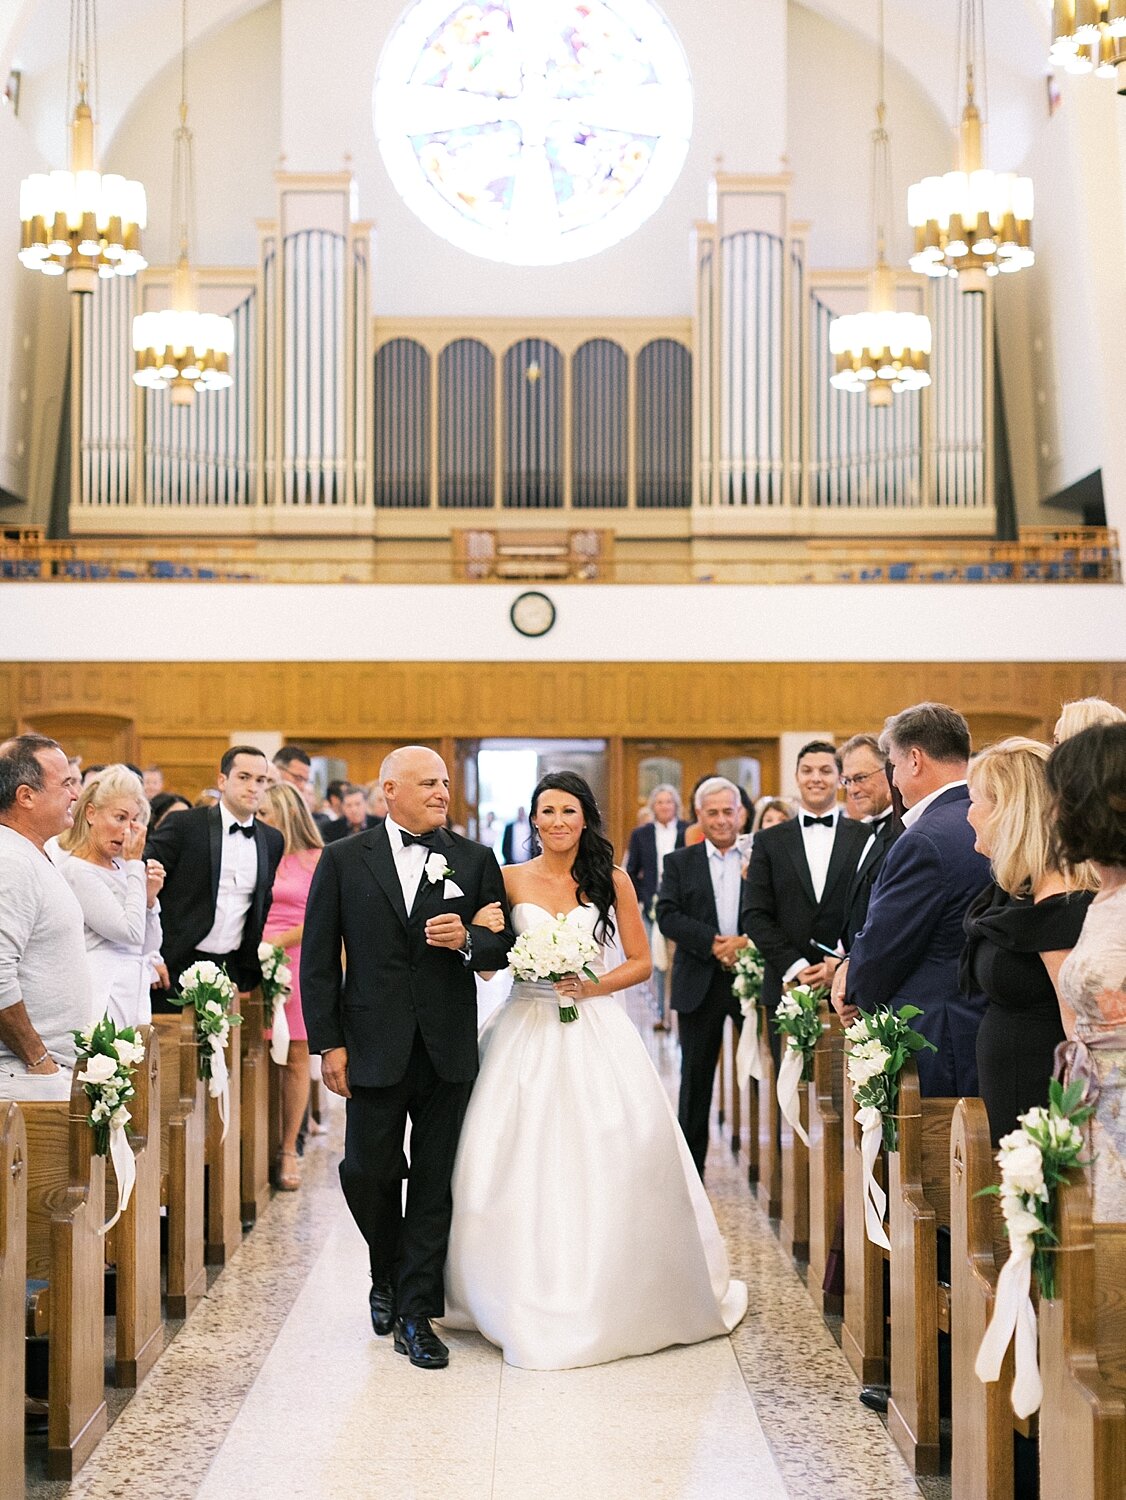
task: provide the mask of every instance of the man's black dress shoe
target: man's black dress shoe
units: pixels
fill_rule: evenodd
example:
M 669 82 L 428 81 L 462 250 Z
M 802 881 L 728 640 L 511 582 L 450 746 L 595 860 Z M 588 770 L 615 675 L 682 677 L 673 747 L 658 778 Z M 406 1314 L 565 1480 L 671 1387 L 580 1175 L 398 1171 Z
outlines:
M 378 1335 L 383 1336 L 391 1332 L 394 1326 L 396 1314 L 394 1288 L 390 1278 L 374 1279 L 369 1296 L 369 1304 L 373 1330 Z
M 394 1346 L 396 1351 L 409 1357 L 411 1364 L 424 1369 L 438 1369 L 446 1367 L 449 1361 L 449 1350 L 432 1330 L 429 1319 L 421 1316 L 409 1316 L 398 1320 L 395 1325 Z
M 889 1393 L 888 1387 L 881 1385 L 866 1385 L 861 1388 L 858 1400 L 869 1409 L 881 1413 L 887 1413 Z

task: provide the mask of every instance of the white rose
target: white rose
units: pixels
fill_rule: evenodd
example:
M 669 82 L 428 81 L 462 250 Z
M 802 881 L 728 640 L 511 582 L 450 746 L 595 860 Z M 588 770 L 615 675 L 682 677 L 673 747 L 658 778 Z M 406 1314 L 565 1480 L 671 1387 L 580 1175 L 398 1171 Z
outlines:
M 107 1105 L 103 1101 L 99 1100 L 94 1103 L 91 1112 L 91 1120 L 95 1123 L 100 1123 L 110 1117 L 110 1111 Z
M 1029 1243 L 1043 1227 L 1037 1216 L 1027 1209 L 1021 1199 L 1002 1194 L 1002 1212 L 1009 1234 L 1010 1241 L 1014 1246 L 1019 1242 Z
M 273 953 L 273 945 L 268 942 L 264 941 L 259 944 L 257 952 L 257 956 L 260 962 L 264 963 L 272 957 Z
M 144 1053 L 144 1048 L 126 1038 L 118 1037 L 113 1044 L 113 1048 L 120 1062 L 130 1067 L 135 1065 L 143 1059 Z
M 1011 1191 L 1028 1195 L 1040 1195 L 1044 1188 L 1043 1165 L 1042 1155 L 1038 1147 L 1029 1142 L 1000 1153 L 1000 1165 L 1003 1182 Z
M 129 1111 L 123 1105 L 114 1111 L 110 1121 L 111 1125 L 120 1128 L 124 1128 L 131 1118 Z
M 424 868 L 426 875 L 431 883 L 436 883 L 444 878 L 446 867 L 446 862 L 442 854 L 436 851 L 429 855 Z
M 221 1004 L 214 1000 L 208 1000 L 204 1007 L 205 1013 L 216 1015 L 223 1015 L 223 1008 Z
M 217 965 L 209 961 L 202 961 L 195 966 L 197 982 L 210 985 L 215 983 L 221 978 L 221 972 Z
M 103 1085 L 117 1073 L 118 1060 L 102 1054 L 94 1054 L 88 1058 L 85 1069 L 78 1076 L 80 1082 L 90 1084 Z
M 286 987 L 291 986 L 292 978 L 292 972 L 289 966 L 283 964 L 278 969 L 274 977 L 281 986 Z

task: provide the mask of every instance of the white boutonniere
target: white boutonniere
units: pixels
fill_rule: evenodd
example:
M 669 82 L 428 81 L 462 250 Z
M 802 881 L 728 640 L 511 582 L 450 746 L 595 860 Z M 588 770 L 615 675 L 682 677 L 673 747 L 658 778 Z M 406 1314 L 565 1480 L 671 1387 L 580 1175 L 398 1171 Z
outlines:
M 447 864 L 443 855 L 436 851 L 429 855 L 423 870 L 431 884 L 444 880 L 453 874 L 452 868 Z

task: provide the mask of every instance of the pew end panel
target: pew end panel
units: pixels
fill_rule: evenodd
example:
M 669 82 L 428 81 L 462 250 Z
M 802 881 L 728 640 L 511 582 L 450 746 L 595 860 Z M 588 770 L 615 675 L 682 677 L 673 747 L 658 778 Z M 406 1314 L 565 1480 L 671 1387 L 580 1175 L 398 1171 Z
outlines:
M 842 1022 L 830 1009 L 827 1014 L 827 1026 L 814 1053 L 814 1078 L 809 1090 L 809 1219 L 807 1287 L 815 1303 L 826 1314 L 841 1315 L 844 1300 L 839 1294 L 824 1292 L 823 1285 L 829 1256 L 837 1230 L 843 1201 L 843 1081 L 845 1046 Z
M 178 1015 L 157 1015 L 152 1019 L 160 1047 L 162 1200 L 167 1212 L 166 1312 L 171 1319 L 186 1319 L 207 1290 L 204 1254 L 205 1132 L 206 1124 L 205 1085 L 199 1078 L 193 1013 L 187 1008 Z
M 845 1264 L 845 1286 L 840 1345 L 860 1384 L 884 1384 L 887 1380 L 885 1278 L 883 1251 L 869 1240 L 865 1229 L 860 1129 L 855 1120 L 856 1107 L 846 1069 L 842 1069 L 844 1157 L 843 1171 Z M 877 1177 L 882 1174 L 885 1160 L 882 1155 L 876 1162 Z
M 243 1019 L 241 1042 L 241 1220 L 248 1226 L 254 1223 L 270 1200 L 269 1167 L 269 1050 L 265 1037 L 266 1008 L 261 989 L 256 987 L 245 999 L 240 996 L 240 1009 Z
M 806 1262 L 809 1251 L 810 1190 L 810 1156 L 809 1149 L 786 1119 L 780 1119 L 780 1152 L 782 1191 L 779 1238 L 784 1249 L 795 1261 Z M 800 1121 L 807 1134 L 809 1130 L 811 1085 L 804 1082 L 798 1085 L 797 1101 Z
M 0 1363 L 0 1500 L 25 1500 L 24 1415 L 24 1361 L 18 1356 L 23 1350 L 27 1272 L 27 1145 L 23 1116 L 17 1103 L 0 1105 L 0 1293 L 0 1348 L 6 1352 Z
M 206 1111 L 206 1223 L 205 1260 L 208 1265 L 224 1266 L 242 1242 L 241 1183 L 242 1140 L 240 1131 L 241 1109 L 241 1026 L 232 1026 L 229 1032 L 227 1051 L 229 1075 L 229 1102 L 228 1128 L 225 1140 L 217 1102 L 205 1089 Z

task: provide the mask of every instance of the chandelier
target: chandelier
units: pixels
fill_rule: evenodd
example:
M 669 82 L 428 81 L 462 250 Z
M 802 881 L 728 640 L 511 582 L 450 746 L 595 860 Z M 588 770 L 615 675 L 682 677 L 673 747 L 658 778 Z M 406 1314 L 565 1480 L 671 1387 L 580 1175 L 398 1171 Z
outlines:
M 1052 63 L 1073 74 L 1093 73 L 1098 77 L 1115 77 L 1119 65 L 1126 64 L 1126 0 L 1054 0 L 1050 57 Z M 1126 81 L 1118 92 L 1126 94 Z
M 70 292 L 92 293 L 99 278 L 133 275 L 147 266 L 140 249 L 140 235 L 146 224 L 146 197 L 142 184 L 117 174 L 102 174 L 95 168 L 94 119 L 90 100 L 92 80 L 96 79 L 96 0 L 71 0 L 68 63 L 69 169 L 33 174 L 22 181 L 20 189 L 21 246 L 18 259 L 28 268 L 52 276 L 67 275 Z
M 832 319 L 829 330 L 830 351 L 836 368 L 830 379 L 832 387 L 849 392 L 866 392 L 871 407 L 890 406 L 894 394 L 915 390 L 930 384 L 928 365 L 931 346 L 931 326 L 928 317 L 895 309 L 895 273 L 886 260 L 886 223 L 891 201 L 890 139 L 886 126 L 883 0 L 880 0 L 879 97 L 876 109 L 877 123 L 871 139 L 870 211 L 875 245 L 875 263 L 870 279 L 868 311 Z
M 173 228 L 178 232 L 179 254 L 173 279 L 171 308 L 141 313 L 133 319 L 134 382 L 145 389 L 170 390 L 173 404 L 191 405 L 196 390 L 221 390 L 233 384 L 228 362 L 234 346 L 234 326 L 231 318 L 198 311 L 196 286 L 189 259 L 194 205 L 194 170 L 186 91 L 187 0 L 182 0 L 181 96 L 178 127 L 173 135 Z
M 1020 271 L 1035 263 L 1031 243 L 1033 188 L 1031 179 L 982 167 L 982 118 L 975 99 L 975 69 L 980 53 L 980 74 L 985 94 L 985 69 L 983 0 L 961 0 L 959 23 L 959 76 L 965 60 L 966 95 L 959 128 L 958 169 L 911 185 L 908 194 L 908 218 L 915 235 L 915 252 L 909 262 L 913 271 L 935 277 L 947 275 L 958 277 L 962 291 L 981 292 L 987 276 Z

